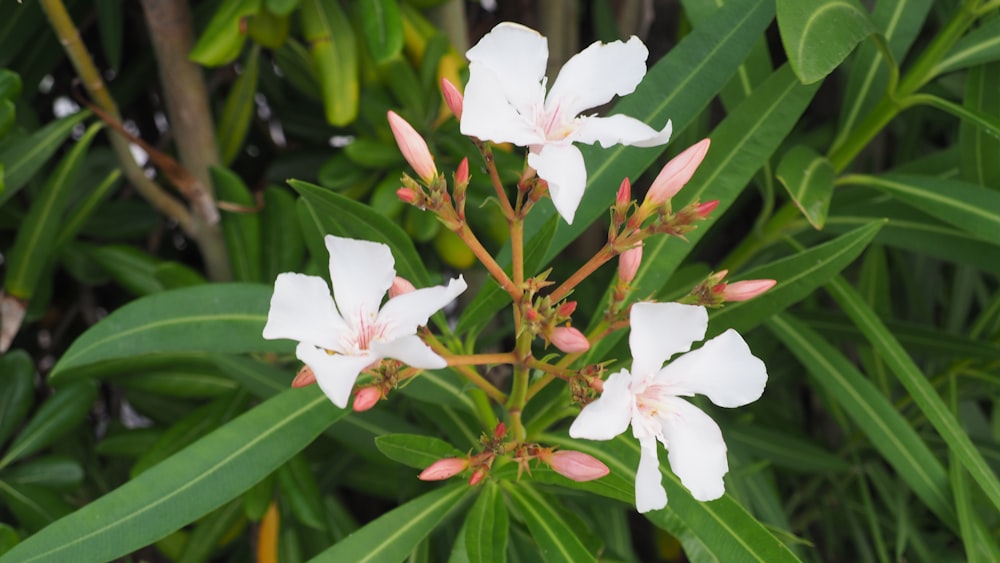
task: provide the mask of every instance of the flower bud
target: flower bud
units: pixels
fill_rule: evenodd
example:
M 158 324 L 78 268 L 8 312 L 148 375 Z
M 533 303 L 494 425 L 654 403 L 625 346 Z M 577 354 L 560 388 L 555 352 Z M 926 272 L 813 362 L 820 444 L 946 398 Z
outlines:
M 290 385 L 294 388 L 304 387 L 316 383 L 316 378 L 312 368 L 306 365 L 301 368 Z
M 454 84 L 453 84 L 446 78 L 441 78 L 441 88 L 444 99 L 449 108 L 458 120 L 461 120 L 463 109 L 464 99 L 463 95 Z
M 598 479 L 609 474 L 609 468 L 599 460 L 585 453 L 567 450 L 561 450 L 545 455 L 541 455 L 540 459 L 558 473 L 574 481 L 583 482 Z
M 356 412 L 363 412 L 373 408 L 382 397 L 381 392 L 376 387 L 365 387 L 360 389 L 356 393 L 352 408 Z
M 482 481 L 488 471 L 488 467 L 483 466 L 475 470 L 470 477 L 469 482 L 469 486 L 474 486 Z
M 577 307 L 577 301 L 566 301 L 561 304 L 557 309 L 557 315 L 560 317 L 568 317 L 572 315 L 575 311 Z
M 435 462 L 420 473 L 418 477 L 420 480 L 429 481 L 445 480 L 462 472 L 468 467 L 469 459 L 455 458 L 444 458 Z
M 690 179 L 706 155 L 710 144 L 710 139 L 707 138 L 690 147 L 669 161 L 654 180 L 645 197 L 645 201 L 658 205 L 667 201 L 679 192 Z
M 631 200 L 631 190 L 630 181 L 627 177 L 623 179 L 616 196 L 616 205 L 622 206 L 623 205 L 628 205 Z
M 706 202 L 699 205 L 695 208 L 695 212 L 703 219 L 708 217 L 708 216 L 719 204 L 719 200 L 713 200 Z
M 431 182 L 437 175 L 436 166 L 425 141 L 410 124 L 397 114 L 390 110 L 387 114 L 390 127 L 400 150 L 406 160 L 424 182 Z
M 406 187 L 400 187 L 396 193 L 400 200 L 408 204 L 413 204 L 416 199 L 416 193 L 413 189 Z
M 391 299 L 398 296 L 415 291 L 414 285 L 406 279 L 396 275 L 388 291 L 389 297 Z
M 557 327 L 552 332 L 549 338 L 553 345 L 565 353 L 580 353 L 586 351 L 590 348 L 589 340 L 577 329 L 572 327 Z
M 757 280 L 748 280 L 728 283 L 722 291 L 722 295 L 725 301 L 732 302 L 746 301 L 762 294 L 771 289 L 777 282 L 772 279 L 761 279 Z
M 457 169 L 455 173 L 455 181 L 456 185 L 460 185 L 467 184 L 470 178 L 469 169 L 468 158 L 465 156 L 459 164 Z
M 618 272 L 618 276 L 621 281 L 627 283 L 631 283 L 635 277 L 642 260 L 643 247 L 641 240 L 637 245 L 623 252 L 619 255 Z
M 494 430 L 494 438 L 499 439 L 503 439 L 506 435 L 507 431 L 505 423 L 501 421 L 496 426 Z

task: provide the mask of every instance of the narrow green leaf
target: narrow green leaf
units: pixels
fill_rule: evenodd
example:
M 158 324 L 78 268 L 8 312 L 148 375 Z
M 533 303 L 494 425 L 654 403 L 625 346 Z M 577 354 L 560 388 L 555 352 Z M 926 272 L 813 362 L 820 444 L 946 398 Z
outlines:
M 774 316 L 768 323 L 769 328 L 804 365 L 812 380 L 833 396 L 862 432 L 866 434 L 873 446 L 917 495 L 943 522 L 952 527 L 956 524 L 955 514 L 950 500 L 947 472 L 913 428 L 871 382 L 867 379 L 838 351 L 824 341 L 820 336 L 800 322 L 787 314 Z
M 797 145 L 786 153 L 778 166 L 776 173 L 778 179 L 786 189 L 792 200 L 815 229 L 822 230 L 828 211 L 833 191 L 834 170 L 830 161 L 810 148 L 803 145 Z
M 841 457 L 805 438 L 796 437 L 786 430 L 782 431 L 769 429 L 753 425 L 734 425 L 726 429 L 726 437 L 727 443 L 744 449 L 755 458 L 764 459 L 777 466 L 805 473 L 842 473 L 851 469 L 851 465 Z
M 440 459 L 451 457 L 466 457 L 466 453 L 457 449 L 447 442 L 433 437 L 410 434 L 392 434 L 375 437 L 375 445 L 388 458 L 413 468 L 424 469 Z
M 73 243 L 68 248 L 70 253 L 85 257 L 98 266 L 120 285 L 130 292 L 138 296 L 144 296 L 160 292 L 165 289 L 163 283 L 155 275 L 156 270 L 164 262 L 133 246 L 115 244 L 98 246 L 82 243 Z
M 124 24 L 124 11 L 122 7 L 122 0 L 109 0 L 95 4 L 102 50 L 111 69 L 117 72 L 121 65 Z
M 30 356 L 24 350 L 11 350 L 0 357 L 0 447 L 26 417 L 34 401 L 34 382 L 35 368 Z
M 257 90 L 259 70 L 260 48 L 255 44 L 248 55 L 240 75 L 233 81 L 222 110 L 218 123 L 216 132 L 222 164 L 228 165 L 239 155 L 256 112 L 254 96 Z
M 73 240 L 85 226 L 87 222 L 105 199 L 120 183 L 122 175 L 121 169 L 116 167 L 110 170 L 100 183 L 90 189 L 82 202 L 75 203 L 68 212 L 65 219 L 60 226 L 60 229 L 53 246 L 59 248 Z
M 411 550 L 449 515 L 464 505 L 466 499 L 474 489 L 463 482 L 431 491 L 383 515 L 312 559 L 314 563 L 349 561 L 359 563 L 368 563 L 404 560 Z
M 167 291 L 136 300 L 117 310 L 89 329 L 72 344 L 50 373 L 50 382 L 58 384 L 71 377 L 73 372 L 97 363 L 155 353 L 190 352 L 245 353 L 252 352 L 289 352 L 294 345 L 288 341 L 267 341 L 260 336 L 266 321 L 272 290 L 270 286 L 247 284 L 212 284 Z
M 10 131 L 16 120 L 16 106 L 9 100 L 0 100 L 0 140 Z M 0 169 L 0 195 L 4 190 L 2 169 Z
M 979 64 L 1000 60 L 1000 19 L 994 18 L 985 23 L 956 42 L 949 53 L 941 60 L 929 74 L 934 76 L 958 70 Z
M 0 469 L 15 461 L 38 451 L 70 431 L 75 430 L 87 415 L 96 397 L 97 392 L 96 385 L 90 381 L 81 381 L 62 388 L 45 401 L 12 442 L 0 462 Z
M 20 76 L 15 72 L 5 68 L 0 70 L 0 99 L 14 101 L 19 98 L 22 90 L 22 84 Z
M 219 375 L 219 370 L 213 366 L 201 366 L 190 368 L 165 366 L 153 370 L 138 372 L 131 371 L 124 375 L 113 379 L 115 383 L 129 389 L 137 389 L 162 396 L 182 398 L 211 398 L 235 391 L 239 385 L 230 378 Z
M 499 486 L 493 481 L 488 481 L 483 487 L 477 500 L 467 515 L 464 536 L 467 554 L 469 562 L 486 563 L 505 563 L 509 529 L 509 518 Z
M 260 11 L 262 0 L 224 0 L 222 4 L 217 8 L 208 24 L 189 54 L 191 60 L 205 66 L 222 66 L 235 60 L 242 49 L 246 36 L 241 29 L 241 20 Z
M 316 67 L 322 92 L 326 119 L 329 124 L 336 126 L 344 126 L 354 121 L 358 111 L 359 96 L 358 57 L 355 35 L 349 20 L 340 3 L 320 0 L 301 0 L 301 22 L 303 33 L 310 44 L 312 59 Z
M 392 250 L 397 274 L 408 279 L 418 287 L 430 285 L 429 276 L 411 238 L 396 224 L 376 213 L 370 207 L 310 183 L 289 179 L 289 183 L 302 197 L 311 229 L 306 228 L 306 221 L 303 221 L 303 232 L 307 237 L 319 235 L 320 240 L 326 234 L 370 240 L 387 244 Z M 321 259 L 325 261 L 325 253 Z
M 514 506 L 525 522 L 526 526 L 534 539 L 543 558 L 550 563 L 596 561 L 595 557 L 579 540 L 582 530 L 575 530 L 562 519 L 557 509 L 528 482 L 503 481 L 501 485 Z
M 950 451 L 954 453 L 973 479 L 981 488 L 993 506 L 1000 510 L 1000 481 L 984 460 L 956 419 L 949 411 L 931 384 L 876 314 L 842 278 L 836 278 L 825 287 L 868 339 L 912 397 L 915 403 L 945 441 Z
M 221 218 L 223 234 L 226 241 L 233 273 L 237 281 L 253 282 L 260 281 L 260 265 L 261 247 L 260 218 L 256 212 L 235 212 L 225 211 Z M 252 194 L 240 177 L 229 169 L 214 166 L 210 169 L 213 182 L 220 200 L 234 203 L 252 210 L 257 205 Z
M 317 435 L 348 412 L 331 407 L 327 398 L 317 388 L 291 389 L 251 410 L 135 479 L 56 522 L 21 543 L 0 559 L 4 563 L 67 560 L 109 560 L 123 556 L 166 536 L 236 497 L 266 476 L 312 441 Z
M 18 231 L 17 236 L 7 258 L 7 271 L 4 283 L 6 291 L 17 298 L 26 300 L 30 299 L 39 282 L 43 269 L 48 265 L 63 217 L 63 212 L 69 201 L 79 171 L 93 138 L 103 128 L 103 124 L 92 125 L 59 164 L 43 186 L 37 199 L 33 202 Z
M 960 125 L 959 142 L 960 166 L 962 179 L 968 182 L 1000 190 L 1000 159 L 996 158 L 1000 151 L 1000 139 L 990 135 L 983 129 L 963 119 Z M 996 76 L 1000 75 L 1000 63 L 991 63 L 974 67 L 967 72 L 964 104 L 971 109 L 996 118 L 1000 118 L 1000 81 L 996 80 Z
M 50 456 L 35 458 L 16 465 L 3 471 L 0 475 L 0 480 L 23 485 L 38 486 L 49 489 L 71 491 L 77 488 L 83 480 L 83 469 L 77 461 L 64 456 L 50 455 Z
M 1000 118 L 983 112 L 976 108 L 963 106 L 930 94 L 913 94 L 906 101 L 907 107 L 918 105 L 925 105 L 939 109 L 961 119 L 963 123 L 971 124 L 981 129 L 987 134 L 1000 141 Z
M 304 455 L 300 453 L 292 458 L 277 470 L 277 476 L 283 498 L 287 500 L 292 512 L 298 521 L 305 525 L 317 530 L 322 530 L 326 519 L 322 500 L 322 496 L 311 469 Z
M 42 529 L 51 522 L 70 512 L 72 508 L 57 494 L 52 491 L 38 486 L 24 485 L 0 480 L 0 496 L 5 502 L 6 507 L 16 516 L 22 526 L 32 532 Z
M 967 472 L 952 452 L 949 457 L 950 465 L 949 469 L 951 486 L 953 491 L 961 534 L 968 563 L 988 563 L 1000 560 L 1000 546 L 990 535 L 974 508 Z
M 215 553 L 225 537 L 239 521 L 243 514 L 241 501 L 237 499 L 228 503 L 211 513 L 199 522 L 185 544 L 180 556 L 176 559 L 177 563 L 199 563 L 210 560 L 211 556 Z
M 383 63 L 396 56 L 401 52 L 403 44 L 403 23 L 397 0 L 368 0 L 354 6 L 360 12 L 361 28 L 365 41 L 374 60 L 377 64 Z
M 305 255 L 305 242 L 298 221 L 294 196 L 285 188 L 270 186 L 264 190 L 264 207 L 260 215 L 261 239 L 261 281 L 272 284 L 279 273 L 301 270 Z
M 841 63 L 860 41 L 876 30 L 868 14 L 857 0 L 818 0 L 811 2 L 803 2 L 796 0 L 777 0 L 777 19 L 784 49 L 796 74 L 804 84 L 811 84 L 827 76 Z
M 20 138 L 0 151 L 0 162 L 5 164 L 4 190 L 0 191 L 0 206 L 19 191 L 46 163 L 72 131 L 74 127 L 91 115 L 89 111 L 83 111 L 52 122 L 25 137 Z

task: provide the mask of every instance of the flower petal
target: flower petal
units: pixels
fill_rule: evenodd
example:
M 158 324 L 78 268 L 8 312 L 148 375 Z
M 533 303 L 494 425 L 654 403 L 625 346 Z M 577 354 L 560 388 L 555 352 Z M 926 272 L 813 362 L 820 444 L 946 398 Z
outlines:
M 608 103 L 615 95 L 621 96 L 631 93 L 645 76 L 648 52 L 641 40 L 634 36 L 626 42 L 617 41 L 607 44 L 596 42 L 571 58 L 564 64 L 546 99 L 545 106 L 547 111 L 559 105 L 560 111 L 570 115 L 576 115 L 587 109 Z
M 330 257 L 330 271 L 334 299 L 343 319 L 355 330 L 359 328 L 358 324 L 362 318 L 374 320 L 378 312 L 383 298 L 395 278 L 394 260 L 388 245 L 370 241 L 350 239 L 326 235 L 325 241 Z
M 670 394 L 680 396 L 705 395 L 716 405 L 730 408 L 745 405 L 756 400 L 762 395 L 767 379 L 766 367 L 762 361 L 752 355 L 747 344 L 735 330 L 731 329 L 708 341 L 699 349 L 683 355 L 664 367 L 656 379 Z
M 631 421 L 634 399 L 629 387 L 631 380 L 631 376 L 628 371 L 623 370 L 609 376 L 603 384 L 603 391 L 601 397 L 585 406 L 569 428 L 569 435 L 574 438 L 582 438 L 594 440 L 609 440 L 625 431 Z
M 340 408 L 346 408 L 355 382 L 360 372 L 379 358 L 372 354 L 358 355 L 329 354 L 325 351 L 305 343 L 300 343 L 296 350 L 297 357 L 311 368 L 315 374 L 318 385 L 333 403 Z
M 336 309 L 327 284 L 322 278 L 296 273 L 282 273 L 276 278 L 274 292 L 271 299 L 267 322 L 263 330 L 263 337 L 267 339 L 286 338 L 333 350 L 337 348 L 338 336 L 341 332 L 348 330 Z
M 672 132 L 672 123 L 668 120 L 662 131 L 657 131 L 641 121 L 625 115 L 618 114 L 606 117 L 580 117 L 577 121 L 577 127 L 570 137 L 571 141 L 592 144 L 598 141 L 604 149 L 617 144 L 646 147 L 659 146 L 668 142 Z
M 379 313 L 377 323 L 385 327 L 383 340 L 388 341 L 405 336 L 415 334 L 417 327 L 426 325 L 430 316 L 450 303 L 468 287 L 463 276 L 451 280 L 447 286 L 438 286 L 420 289 L 399 295 L 389 300 L 383 307 Z
M 492 70 L 474 62 L 470 67 L 470 80 L 466 88 L 460 130 L 462 134 L 499 143 L 508 142 L 521 146 L 527 146 L 544 142 L 544 133 L 534 123 L 532 110 L 529 108 L 524 114 L 506 96 L 501 78 L 494 74 Z M 539 105 L 544 92 L 544 87 L 537 83 Z
M 724 494 L 723 477 L 728 470 L 725 443 L 718 425 L 705 413 L 685 400 L 678 398 L 666 398 L 663 402 L 669 405 L 669 413 L 665 413 L 661 418 L 670 467 L 697 500 L 705 501 L 717 499 Z
M 372 352 L 379 357 L 396 359 L 416 368 L 427 369 L 440 369 L 447 366 L 446 360 L 434 352 L 416 335 L 410 335 L 384 342 L 373 342 L 371 346 Z
M 703 338 L 707 329 L 708 316 L 705 307 L 675 303 L 659 303 L 641 302 L 633 305 L 630 315 L 631 330 L 629 339 L 631 352 L 633 356 L 632 373 L 645 377 L 658 373 L 664 362 L 674 354 L 690 350 L 691 344 Z
M 643 513 L 664 508 L 667 503 L 667 495 L 662 483 L 662 475 L 659 468 L 658 456 L 656 439 L 652 437 L 640 438 L 640 461 L 636 472 L 635 493 L 636 507 L 638 512 Z
M 582 154 L 577 148 L 570 144 L 545 144 L 538 153 L 532 152 L 528 154 L 528 164 L 536 170 L 538 176 L 547 182 L 552 200 L 558 212 L 568 224 L 571 224 L 583 195 L 587 179 L 587 173 Z

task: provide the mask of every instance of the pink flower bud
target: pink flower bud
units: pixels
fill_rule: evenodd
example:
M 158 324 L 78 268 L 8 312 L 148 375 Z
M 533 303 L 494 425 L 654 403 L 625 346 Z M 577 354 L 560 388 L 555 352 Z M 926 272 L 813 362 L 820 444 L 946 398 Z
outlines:
M 420 473 L 418 477 L 420 480 L 429 481 L 445 480 L 462 472 L 468 467 L 468 459 L 456 458 L 444 458 L 435 462 Z
M 707 218 L 710 213 L 720 204 L 719 200 L 713 200 L 706 202 L 699 205 L 695 208 L 695 212 L 702 218 Z
M 357 391 L 352 407 L 355 412 L 363 412 L 373 408 L 381 398 L 381 392 L 376 387 L 364 387 Z
M 469 482 L 469 486 L 474 486 L 483 480 L 488 471 L 488 467 L 480 467 L 474 471 L 470 477 Z
M 631 187 L 629 179 L 627 177 L 623 179 L 616 196 L 616 204 L 621 206 L 628 205 L 631 200 Z
M 312 368 L 305 364 L 299 371 L 290 385 L 294 388 L 304 387 L 316 383 L 316 378 Z
M 399 148 L 404 157 L 420 178 L 426 182 L 430 182 L 438 175 L 433 158 L 424 140 L 409 123 L 390 109 L 387 113 L 390 126 Z
M 496 426 L 494 432 L 494 438 L 499 439 L 503 439 L 506 435 L 507 431 L 505 423 L 501 421 Z
M 690 179 L 706 155 L 710 144 L 710 139 L 707 138 L 690 147 L 668 162 L 654 180 L 646 196 L 646 201 L 657 205 L 667 201 L 679 192 Z
M 636 246 L 629 249 L 619 255 L 618 274 L 619 279 L 626 283 L 631 283 L 635 277 L 642 260 L 643 247 L 641 242 Z
M 732 302 L 746 301 L 764 293 L 777 284 L 776 280 L 768 279 L 761 279 L 757 280 L 746 280 L 727 284 L 722 293 L 723 298 L 727 301 Z
M 404 203 L 413 204 L 416 198 L 416 194 L 413 189 L 405 187 L 400 187 L 396 193 L 400 200 L 404 202 Z
M 464 100 L 463 95 L 454 84 L 445 78 L 441 78 L 441 88 L 444 99 L 449 108 L 458 120 L 461 120 L 463 109 Z
M 543 462 L 547 463 L 556 472 L 574 481 L 583 482 L 598 479 L 609 474 L 609 468 L 599 460 L 587 454 L 578 451 L 560 450 L 550 454 L 540 456 Z
M 406 293 L 412 292 L 416 289 L 411 282 L 399 276 L 396 276 L 393 281 L 388 291 L 390 299 Z
M 561 317 L 568 317 L 572 315 L 575 311 L 577 307 L 577 301 L 568 301 L 561 304 L 557 309 L 557 314 Z
M 578 353 L 586 351 L 590 348 L 589 340 L 577 329 L 572 327 L 557 327 L 552 332 L 549 339 L 558 349 L 566 353 Z
M 455 173 L 455 183 L 460 185 L 461 184 L 467 184 L 470 180 L 468 158 L 466 157 L 460 162 L 457 169 Z

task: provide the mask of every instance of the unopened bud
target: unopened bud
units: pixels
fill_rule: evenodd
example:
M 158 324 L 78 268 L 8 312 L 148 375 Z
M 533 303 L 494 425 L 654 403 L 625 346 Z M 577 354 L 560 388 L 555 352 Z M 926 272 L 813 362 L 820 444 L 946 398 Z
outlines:
M 623 179 L 616 196 L 616 205 L 628 205 L 631 200 L 631 188 L 630 181 L 627 177 Z
M 558 473 L 574 481 L 583 482 L 598 479 L 609 474 L 609 468 L 599 460 L 587 454 L 578 451 L 560 450 L 550 453 L 539 455 L 540 459 Z
M 441 78 L 441 88 L 444 99 L 449 108 L 458 120 L 461 120 L 463 109 L 464 99 L 463 95 L 454 84 L 453 84 L 446 78 Z
M 561 317 L 568 317 L 572 315 L 575 311 L 577 307 L 577 301 L 566 301 L 561 304 L 557 309 L 557 315 Z
M 455 175 L 455 181 L 456 185 L 460 185 L 467 184 L 470 178 L 469 171 L 468 157 L 464 157 L 459 164 L 456 170 Z
M 719 206 L 719 200 L 713 200 L 706 202 L 699 205 L 695 208 L 695 212 L 702 218 L 707 218 L 710 213 Z
M 626 283 L 631 283 L 634 279 L 641 264 L 643 251 L 641 240 L 636 246 L 621 253 L 619 257 L 618 270 L 618 276 L 620 280 Z
M 290 385 L 294 388 L 304 387 L 316 383 L 316 378 L 312 368 L 305 364 L 299 371 Z
M 760 279 L 758 280 L 748 280 L 735 282 L 727 284 L 723 290 L 722 295 L 726 302 L 737 302 L 749 300 L 762 294 L 769 290 L 777 284 L 776 280 L 768 279 Z
M 488 471 L 488 467 L 480 467 L 474 471 L 470 477 L 469 482 L 469 486 L 474 486 L 482 481 Z
M 416 193 L 413 189 L 405 187 L 400 187 L 396 193 L 400 200 L 408 204 L 413 204 L 416 199 Z
M 566 353 L 579 353 L 587 351 L 591 346 L 585 335 L 577 329 L 572 327 L 557 327 L 552 332 L 549 339 L 558 349 Z
M 410 124 L 397 114 L 390 110 L 387 114 L 390 127 L 400 150 L 406 160 L 424 182 L 431 182 L 437 175 L 436 166 L 425 141 Z
M 418 479 L 426 481 L 435 481 L 447 479 L 460 473 L 468 467 L 469 459 L 455 458 L 444 458 L 435 462 L 420 473 Z
M 646 196 L 645 201 L 658 205 L 667 201 L 679 192 L 690 179 L 706 155 L 710 144 L 710 139 L 707 138 L 690 147 L 669 161 L 654 180 Z
M 404 294 L 412 292 L 416 289 L 413 284 L 404 278 L 396 275 L 388 291 L 390 299 Z
M 496 426 L 494 432 L 494 438 L 499 439 L 503 439 L 506 435 L 507 431 L 505 423 L 501 421 Z
M 365 387 L 360 389 L 356 393 L 352 408 L 356 412 L 363 412 L 373 408 L 382 397 L 381 392 L 376 387 Z

